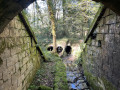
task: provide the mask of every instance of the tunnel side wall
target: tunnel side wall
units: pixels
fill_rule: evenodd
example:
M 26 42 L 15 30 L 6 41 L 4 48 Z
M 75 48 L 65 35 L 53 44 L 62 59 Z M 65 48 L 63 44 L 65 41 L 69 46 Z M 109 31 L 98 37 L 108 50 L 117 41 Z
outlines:
M 81 57 L 84 69 L 84 72 L 87 77 L 87 79 L 90 84 L 94 90 L 120 90 L 120 16 L 117 15 L 112 11 L 108 9 L 107 8 L 103 16 L 99 22 L 95 30 L 93 31 L 97 33 L 97 37 L 94 39 L 89 38 L 86 44 L 86 46 L 81 55 Z
M 30 37 L 25 28 L 23 24 L 20 20 L 18 16 L 16 16 L 6 27 L 2 33 L 0 33 L 0 90 L 26 90 L 29 86 L 38 68 L 40 68 L 40 64 L 42 60 L 42 59 L 36 47 L 34 40 Z

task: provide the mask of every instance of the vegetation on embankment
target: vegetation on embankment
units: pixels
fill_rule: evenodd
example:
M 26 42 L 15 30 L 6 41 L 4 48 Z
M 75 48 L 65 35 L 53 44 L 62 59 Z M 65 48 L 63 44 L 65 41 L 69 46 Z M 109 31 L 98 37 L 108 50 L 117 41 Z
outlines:
M 66 73 L 66 69 L 63 62 L 62 63 L 62 59 L 56 54 L 52 54 L 52 52 L 49 52 L 44 48 L 41 49 L 45 51 L 43 52 L 46 59 L 46 62 L 43 62 L 41 67 L 36 74 L 36 75 L 33 81 L 28 90 L 54 90 L 52 89 L 57 90 L 68 90 L 68 87 Z
M 69 90 L 67 82 L 67 78 L 66 80 L 67 76 L 66 78 L 66 71 L 65 73 L 66 69 L 65 66 L 61 60 L 59 61 L 57 61 L 55 67 L 55 75 L 54 86 L 54 90 Z

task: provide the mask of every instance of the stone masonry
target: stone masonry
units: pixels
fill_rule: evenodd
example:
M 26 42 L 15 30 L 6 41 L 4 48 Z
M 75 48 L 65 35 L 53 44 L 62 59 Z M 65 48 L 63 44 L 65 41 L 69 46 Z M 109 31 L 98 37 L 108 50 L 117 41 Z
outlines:
M 23 24 L 20 20 L 18 16 L 16 16 L 6 27 L 2 33 L 0 33 L 0 90 L 26 90 L 29 86 L 38 68 L 40 68 L 40 63 L 42 60 L 40 54 L 36 48 L 35 42 L 34 42 L 33 38 L 30 37 L 25 28 Z
M 95 28 L 93 33 L 96 33 L 96 38 L 93 39 L 91 38 L 92 36 L 89 38 L 86 44 L 86 46 L 81 55 L 81 57 L 84 69 L 84 72 L 87 77 L 88 80 L 90 84 L 94 90 L 120 90 L 120 17 L 111 10 L 110 9 L 106 9 L 103 16 L 102 17 L 98 23 L 97 27 Z

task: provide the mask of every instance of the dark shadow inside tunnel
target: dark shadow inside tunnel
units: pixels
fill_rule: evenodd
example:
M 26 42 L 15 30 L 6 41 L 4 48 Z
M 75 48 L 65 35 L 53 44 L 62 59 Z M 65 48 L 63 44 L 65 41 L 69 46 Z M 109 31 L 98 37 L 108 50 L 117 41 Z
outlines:
M 66 46 L 65 49 L 65 53 L 66 51 L 67 55 L 70 55 L 72 50 L 72 47 L 70 46 Z
M 64 49 L 60 46 L 57 47 L 57 52 L 58 54 L 62 52 L 63 50 Z
M 53 50 L 53 46 L 49 46 L 47 49 L 48 51 L 52 51 Z

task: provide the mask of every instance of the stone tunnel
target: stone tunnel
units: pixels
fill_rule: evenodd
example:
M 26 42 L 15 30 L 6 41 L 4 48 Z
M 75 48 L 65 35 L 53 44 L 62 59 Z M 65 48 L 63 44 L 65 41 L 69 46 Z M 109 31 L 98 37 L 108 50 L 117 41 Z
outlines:
M 37 42 L 35 37 L 31 29 L 29 24 L 26 19 L 24 15 L 25 14 L 20 12 L 30 4 L 36 0 L 1 0 L 0 3 L 0 90 L 27 90 L 37 70 L 41 65 L 41 62 L 44 61 L 44 58 L 41 51 L 40 47 L 36 46 Z M 104 0 L 106 1 L 100 0 L 96 0 L 94 1 L 99 1 L 108 7 L 106 7 L 102 6 L 99 10 L 93 22 L 88 35 L 85 41 L 86 45 L 86 46 L 81 55 L 84 72 L 87 77 L 87 79 L 90 84 L 93 88 L 95 90 L 120 90 L 120 67 L 119 69 L 120 63 L 120 14 L 119 7 L 120 1 L 118 0 Z M 97 37 L 92 38 L 94 34 Z

